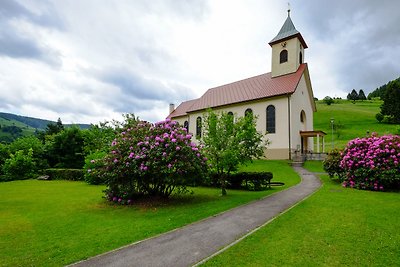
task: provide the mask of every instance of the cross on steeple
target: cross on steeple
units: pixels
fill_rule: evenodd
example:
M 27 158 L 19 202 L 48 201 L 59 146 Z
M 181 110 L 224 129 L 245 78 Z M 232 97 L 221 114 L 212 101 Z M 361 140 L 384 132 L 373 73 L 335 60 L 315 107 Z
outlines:
M 288 1 L 288 8 L 287 13 L 288 11 L 288 17 L 290 17 L 290 10 L 291 12 L 290 8 L 290 4 Z

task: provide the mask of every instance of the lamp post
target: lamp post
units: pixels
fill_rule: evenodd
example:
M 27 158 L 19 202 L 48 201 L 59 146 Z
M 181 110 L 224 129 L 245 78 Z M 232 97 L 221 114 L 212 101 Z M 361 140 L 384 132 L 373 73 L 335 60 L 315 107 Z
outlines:
M 331 124 L 331 137 L 332 151 L 334 148 L 334 135 L 333 137 L 334 129 L 334 118 L 331 118 L 330 122 Z

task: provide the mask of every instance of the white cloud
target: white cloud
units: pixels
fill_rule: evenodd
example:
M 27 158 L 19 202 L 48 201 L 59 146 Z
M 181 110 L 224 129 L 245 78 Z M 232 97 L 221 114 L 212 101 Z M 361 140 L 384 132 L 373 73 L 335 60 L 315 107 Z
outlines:
M 54 120 L 61 116 L 62 122 L 91 123 L 121 117 L 121 113 L 134 113 L 143 119 L 151 121 L 161 120 L 167 116 L 169 101 L 177 104 L 181 101 L 201 96 L 208 88 L 270 71 L 270 49 L 268 42 L 276 35 L 286 18 L 286 3 L 280 1 L 242 0 L 211 1 L 194 0 L 186 1 L 160 0 L 116 1 L 94 0 L 72 1 L 20 1 L 2 0 L 0 4 L 0 22 L 0 44 L 0 111 Z M 393 14 L 394 1 L 385 0 L 379 5 L 372 1 L 348 3 L 344 0 L 326 3 L 315 1 L 292 3 L 292 20 L 309 45 L 305 58 L 309 65 L 315 95 L 320 98 L 327 96 L 345 96 L 353 87 L 367 92 L 399 75 L 399 66 L 393 62 L 393 58 L 400 58 L 398 16 L 385 16 L 385 12 Z

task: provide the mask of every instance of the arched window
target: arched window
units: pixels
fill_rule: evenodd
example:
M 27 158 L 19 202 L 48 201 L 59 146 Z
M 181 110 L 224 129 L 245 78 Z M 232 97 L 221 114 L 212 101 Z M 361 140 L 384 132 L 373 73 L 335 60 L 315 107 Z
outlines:
M 280 53 L 280 63 L 283 63 L 288 61 L 288 51 L 286 50 L 282 50 Z
M 184 122 L 184 127 L 187 131 L 188 133 L 189 131 L 189 122 L 187 121 Z
M 300 114 L 300 120 L 303 124 L 306 120 L 306 115 L 303 109 Z
M 276 123 L 275 116 L 275 108 L 273 105 L 269 105 L 266 110 L 266 129 L 268 133 L 275 133 L 276 131 L 275 127 Z
M 303 56 L 301 51 L 299 54 L 299 64 L 302 64 L 303 62 Z
M 202 124 L 202 119 L 201 117 L 197 117 L 196 122 L 196 137 L 197 139 L 201 138 Z
M 250 116 L 251 115 L 252 117 L 253 113 L 252 109 L 248 108 L 247 110 L 246 108 L 245 115 L 246 116 Z

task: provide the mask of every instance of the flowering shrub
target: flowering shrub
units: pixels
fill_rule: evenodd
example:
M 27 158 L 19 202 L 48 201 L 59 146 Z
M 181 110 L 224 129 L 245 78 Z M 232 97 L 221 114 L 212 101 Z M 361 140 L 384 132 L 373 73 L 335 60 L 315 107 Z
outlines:
M 180 126 L 174 121 L 167 120 L 153 124 L 145 122 L 135 121 L 128 121 L 114 140 L 111 145 L 111 150 L 105 159 L 105 171 L 107 176 L 106 183 L 109 187 L 106 191 L 106 198 L 111 201 L 128 203 L 128 201 L 138 196 L 145 195 L 149 195 L 167 197 L 171 195 L 174 191 L 181 192 L 186 190 L 186 186 L 195 182 L 195 178 L 202 177 L 206 167 L 205 163 L 207 159 L 202 156 L 201 150 L 196 144 L 191 142 L 191 135 L 187 133 L 186 129 Z
M 330 177 L 331 178 L 333 178 L 336 174 L 340 181 L 343 181 L 344 175 L 343 169 L 340 166 L 340 165 L 342 158 L 342 153 L 339 149 L 335 149 L 328 153 L 327 157 L 323 162 L 323 167 Z
M 85 160 L 85 164 L 83 168 L 84 170 L 84 178 L 87 183 L 96 185 L 100 184 L 104 184 L 105 181 L 103 168 L 104 168 L 104 159 L 107 154 L 106 152 L 98 151 L 100 152 L 95 152 L 86 156 Z
M 343 184 L 344 187 L 351 187 L 370 190 L 382 190 L 400 187 L 400 136 L 394 136 L 390 135 L 379 137 L 375 135 L 365 138 L 358 138 L 350 141 L 342 154 L 342 159 L 340 165 L 346 174 Z

